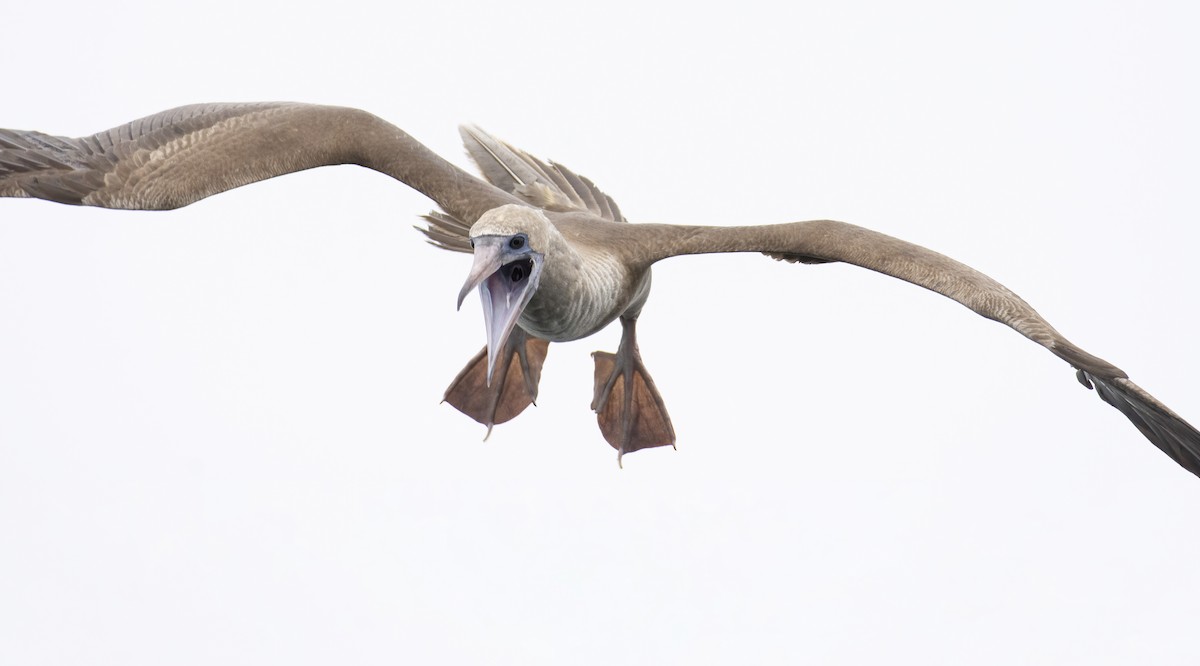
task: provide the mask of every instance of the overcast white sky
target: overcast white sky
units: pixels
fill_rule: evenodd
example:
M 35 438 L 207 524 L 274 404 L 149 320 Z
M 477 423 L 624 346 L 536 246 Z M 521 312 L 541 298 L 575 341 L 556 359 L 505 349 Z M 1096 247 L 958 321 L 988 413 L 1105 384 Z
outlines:
M 616 350 L 616 330 L 550 349 L 538 406 L 492 434 L 439 401 L 446 385 L 485 341 L 477 298 L 453 308 L 471 259 L 430 249 L 410 227 L 431 203 L 399 183 L 363 169 L 341 166 L 280 178 L 166 213 L 120 212 L 0 199 L 0 664 L 425 663 L 1196 663 L 1200 592 L 1200 482 L 1156 450 L 1121 415 L 1075 382 L 1071 368 L 1016 334 L 927 291 L 849 266 L 788 266 L 759 256 L 683 258 L 660 264 L 640 329 L 641 350 L 674 418 L 680 449 L 633 453 L 620 471 L 591 414 L 591 350 Z M 556 2 L 376 8 L 216 1 L 185 10 L 158 3 L 14 3 L 4 9 L 6 70 L 0 126 L 80 136 L 186 102 L 289 99 L 362 107 L 390 120 L 464 166 L 455 126 L 470 121 L 533 153 L 568 164 L 611 194 L 632 221 L 735 224 L 833 217 L 924 244 L 983 270 L 1021 294 L 1076 343 L 1113 362 L 1191 421 L 1200 423 L 1196 302 L 1200 164 L 1200 17 L 1190 3 L 1006 3 L 982 10 L 957 3 L 844 3 L 764 9 L 745 2 L 723 13 L 650 4 L 575 10 Z

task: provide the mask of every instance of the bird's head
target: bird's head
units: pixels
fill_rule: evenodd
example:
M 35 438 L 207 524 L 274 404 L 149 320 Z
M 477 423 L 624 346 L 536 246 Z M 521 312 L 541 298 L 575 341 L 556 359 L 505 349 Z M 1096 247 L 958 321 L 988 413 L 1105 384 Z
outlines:
M 459 308 L 469 291 L 478 286 L 483 307 L 487 332 L 488 364 L 488 380 L 490 384 L 498 354 L 537 289 L 544 259 L 554 228 L 548 219 L 540 210 L 515 204 L 510 204 L 488 211 L 473 225 L 469 233 L 474 255 L 474 264 L 458 298 Z

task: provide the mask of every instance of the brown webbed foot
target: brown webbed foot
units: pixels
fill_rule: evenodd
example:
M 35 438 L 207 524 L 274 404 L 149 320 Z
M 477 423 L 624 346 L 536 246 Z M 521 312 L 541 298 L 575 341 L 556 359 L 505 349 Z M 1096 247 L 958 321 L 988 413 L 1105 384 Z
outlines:
M 510 335 L 497 361 L 491 386 L 487 381 L 488 360 L 486 347 L 473 358 L 453 381 L 445 393 L 443 400 L 488 428 L 486 440 L 494 425 L 506 422 L 514 418 L 536 401 L 541 370 L 548 350 L 548 341 L 530 336 L 517 326 Z
M 668 414 L 657 388 L 642 362 L 636 345 L 633 320 L 622 319 L 623 331 L 621 344 L 617 353 L 595 352 L 595 391 L 592 408 L 596 413 L 603 436 L 618 452 L 618 463 L 625 453 L 658 446 L 675 446 L 675 434 Z

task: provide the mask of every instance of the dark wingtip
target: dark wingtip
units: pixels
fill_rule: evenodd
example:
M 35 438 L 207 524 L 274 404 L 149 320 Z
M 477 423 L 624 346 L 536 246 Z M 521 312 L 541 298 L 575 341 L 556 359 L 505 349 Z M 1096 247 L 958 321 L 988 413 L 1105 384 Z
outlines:
M 1093 385 L 1101 398 L 1122 413 L 1156 446 L 1184 468 L 1200 477 L 1200 432 L 1135 384 L 1124 377 L 1102 378 L 1080 369 L 1078 376 L 1084 386 Z

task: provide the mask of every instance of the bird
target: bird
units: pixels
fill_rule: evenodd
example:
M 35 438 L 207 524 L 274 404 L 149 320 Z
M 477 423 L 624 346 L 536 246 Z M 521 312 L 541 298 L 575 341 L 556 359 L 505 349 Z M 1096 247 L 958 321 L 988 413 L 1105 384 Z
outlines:
M 35 131 L 0 129 L 0 197 L 31 197 L 64 204 L 135 210 L 171 210 L 239 186 L 319 166 L 353 164 L 384 173 L 424 194 L 437 205 L 417 228 L 436 248 L 473 255 L 472 267 L 458 294 L 459 308 L 472 291 L 478 291 L 484 312 L 487 342 L 447 387 L 443 400 L 488 428 L 510 421 L 536 402 L 539 381 L 550 343 L 583 339 L 619 320 L 622 333 L 616 353 L 594 352 L 593 409 L 603 438 L 616 450 L 619 465 L 627 452 L 676 444 L 675 428 L 637 346 L 637 320 L 649 297 L 652 266 L 662 260 L 690 254 L 756 253 L 794 264 L 848 263 L 894 277 L 948 297 L 984 317 L 1006 325 L 1074 367 L 1078 382 L 1125 415 L 1148 440 L 1188 471 L 1200 476 L 1200 432 L 1134 382 L 1121 369 L 1071 343 L 1019 296 L 983 273 L 930 249 L 852 224 L 831 220 L 725 227 L 628 222 L 615 201 L 589 180 L 556 162 L 544 161 L 495 138 L 476 126 L 460 126 L 464 146 L 484 178 L 475 177 L 430 150 L 397 126 L 361 109 L 291 102 L 197 104 L 170 109 L 87 137 L 68 138 Z

